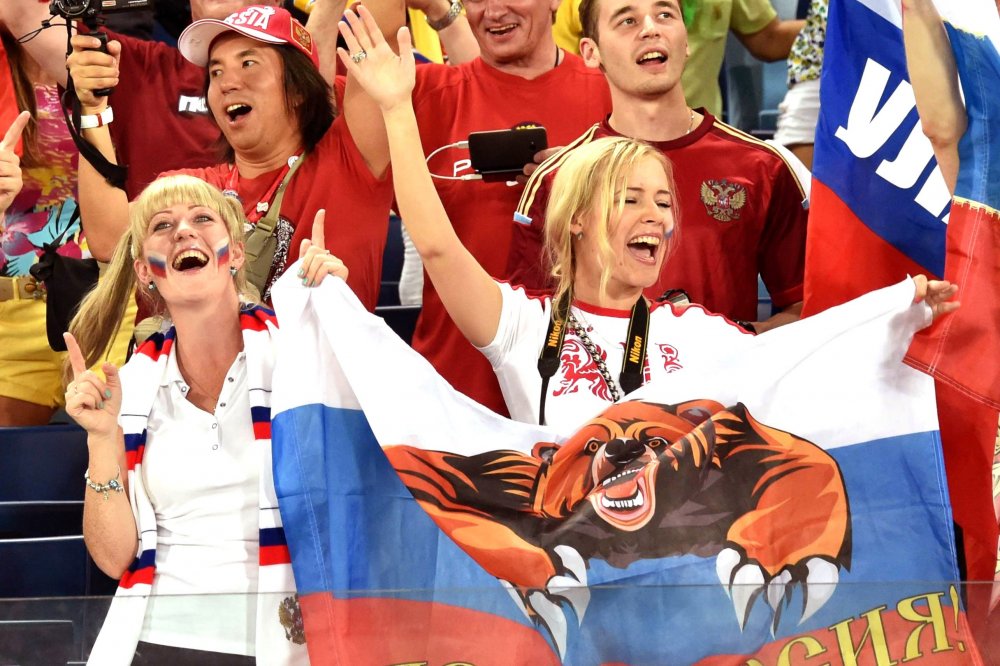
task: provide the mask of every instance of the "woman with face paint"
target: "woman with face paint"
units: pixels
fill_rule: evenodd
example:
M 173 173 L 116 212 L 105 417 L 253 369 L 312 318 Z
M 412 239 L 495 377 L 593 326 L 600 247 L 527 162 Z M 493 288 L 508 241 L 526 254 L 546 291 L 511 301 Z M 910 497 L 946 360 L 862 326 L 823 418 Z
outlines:
M 91 663 L 204 663 L 221 664 L 296 663 L 305 656 L 290 566 L 271 476 L 270 418 L 273 312 L 255 304 L 244 275 L 243 216 L 239 204 L 202 180 L 184 175 L 155 180 L 131 206 L 129 227 L 115 251 L 107 277 L 85 300 L 66 337 L 72 378 L 66 389 L 67 411 L 88 433 L 89 458 L 83 529 L 89 551 L 100 568 L 121 583 L 91 657 Z M 142 344 L 121 371 L 104 363 L 104 378 L 86 369 L 104 353 L 133 287 L 170 326 Z M 346 279 L 347 269 L 324 248 L 324 211 L 317 213 L 311 239 L 302 240 L 300 274 L 304 286 L 318 285 L 328 274 Z
M 653 284 L 679 235 L 674 183 L 670 166 L 659 151 L 645 143 L 622 137 L 600 139 L 570 152 L 554 181 L 546 218 L 545 241 L 557 287 L 553 296 L 533 297 L 520 288 L 495 281 L 460 243 L 434 190 L 421 149 L 411 99 L 414 82 L 414 63 L 407 30 L 399 32 L 400 56 L 392 52 L 373 24 L 347 11 L 350 28 L 341 27 L 349 51 L 340 50 L 341 61 L 381 108 L 388 133 L 395 191 L 400 214 L 446 309 L 462 333 L 490 359 L 513 419 L 571 429 L 651 379 L 662 378 L 680 368 L 709 367 L 720 348 L 737 349 L 752 336 L 723 317 L 694 306 L 682 310 L 667 303 L 650 303 L 642 296 L 643 288 Z M 363 60 L 350 55 L 365 52 Z

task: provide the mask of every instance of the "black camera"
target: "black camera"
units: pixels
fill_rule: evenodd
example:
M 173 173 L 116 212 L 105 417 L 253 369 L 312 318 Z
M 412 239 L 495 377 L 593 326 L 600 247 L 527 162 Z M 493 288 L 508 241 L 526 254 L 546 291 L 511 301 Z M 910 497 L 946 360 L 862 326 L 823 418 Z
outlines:
M 81 21 L 87 28 L 92 36 L 100 40 L 101 44 L 99 50 L 107 53 L 107 35 L 99 29 L 104 23 L 102 14 L 112 12 L 146 8 L 151 6 L 153 0 L 50 0 L 49 11 L 51 15 L 62 17 L 66 22 L 68 34 L 72 34 L 71 22 L 75 20 Z M 103 97 L 110 94 L 111 88 L 106 88 L 92 91 L 97 96 Z M 67 55 L 71 52 L 68 46 Z
M 152 5 L 152 0 L 51 0 L 49 7 L 50 14 L 61 17 L 67 20 L 80 20 L 91 29 L 95 29 L 100 23 L 99 18 L 101 14 L 118 11 L 147 8 Z

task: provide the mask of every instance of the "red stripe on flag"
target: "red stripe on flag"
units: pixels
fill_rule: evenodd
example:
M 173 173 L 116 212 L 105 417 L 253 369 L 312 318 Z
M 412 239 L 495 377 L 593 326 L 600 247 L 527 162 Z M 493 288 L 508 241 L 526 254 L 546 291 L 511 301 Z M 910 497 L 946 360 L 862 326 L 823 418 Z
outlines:
M 280 564 L 288 564 L 291 562 L 289 550 L 285 544 L 278 546 L 261 546 L 259 550 L 259 562 L 261 566 Z
M 561 663 L 539 631 L 524 624 L 486 612 L 439 603 L 383 598 L 335 599 L 330 593 L 314 593 L 299 597 L 310 660 L 312 664 L 385 664 L 418 663 L 433 664 L 465 663 L 480 666 L 508 666 L 512 664 L 530 664 L 534 666 L 556 666 Z
M 908 275 L 926 273 L 925 269 L 879 237 L 866 226 L 834 192 L 814 178 L 812 184 L 804 288 L 804 316 L 814 314 L 872 291 L 898 282 Z
M 965 557 L 965 579 L 983 581 L 993 579 L 995 569 L 998 537 L 998 525 L 994 511 L 991 474 L 998 418 L 998 411 L 973 400 L 951 386 L 936 382 L 938 412 L 943 454 L 954 520 L 962 528 Z
M 960 287 L 957 299 L 962 305 L 957 311 L 939 318 L 933 325 L 917 334 L 910 348 L 906 362 L 994 409 L 1000 409 L 1000 347 L 996 343 L 997 326 L 1000 318 L 1000 216 L 996 211 L 956 201 L 952 206 L 947 234 L 945 277 Z
M 825 628 L 773 640 L 751 655 L 714 655 L 698 660 L 694 666 L 744 666 L 749 663 L 770 666 L 784 664 L 887 664 L 913 661 L 931 666 L 983 665 L 983 655 L 964 614 L 952 604 L 958 600 L 959 590 L 954 586 L 946 592 L 930 592 L 902 599 L 892 605 L 872 608 L 862 615 L 844 619 Z M 882 583 L 888 592 L 893 585 Z

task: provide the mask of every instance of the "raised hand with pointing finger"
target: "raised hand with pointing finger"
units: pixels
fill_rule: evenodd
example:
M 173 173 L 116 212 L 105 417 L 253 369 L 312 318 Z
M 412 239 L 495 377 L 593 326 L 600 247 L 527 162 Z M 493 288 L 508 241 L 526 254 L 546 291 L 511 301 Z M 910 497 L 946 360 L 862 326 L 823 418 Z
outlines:
M 312 230 L 312 239 L 305 239 L 301 242 L 299 255 L 302 261 L 298 274 L 304 286 L 310 287 L 319 285 L 326 275 L 333 275 L 346 281 L 348 274 L 348 269 L 340 259 L 334 256 L 325 247 L 324 227 L 326 211 L 320 208 L 315 215 Z
M 88 369 L 80 348 L 74 336 L 69 333 L 65 333 L 69 362 L 72 369 L 73 378 L 67 386 L 65 396 L 66 412 L 93 437 L 110 438 L 116 435 L 118 428 L 118 415 L 121 403 L 121 385 L 119 380 L 117 367 L 110 363 L 103 363 L 102 370 L 105 376 L 103 380 L 94 372 Z
M 4 214 L 20 191 L 23 184 L 19 158 L 15 150 L 23 131 L 30 119 L 29 111 L 22 111 L 7 130 L 0 144 L 0 217 Z

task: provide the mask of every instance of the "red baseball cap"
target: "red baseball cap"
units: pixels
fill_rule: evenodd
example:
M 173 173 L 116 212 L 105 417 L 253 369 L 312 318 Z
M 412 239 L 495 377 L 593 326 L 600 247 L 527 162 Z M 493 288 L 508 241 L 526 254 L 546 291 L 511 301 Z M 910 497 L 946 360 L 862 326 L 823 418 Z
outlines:
M 283 8 L 270 6 L 254 5 L 232 14 L 224 20 L 212 19 L 202 19 L 191 24 L 181 34 L 178 41 L 178 47 L 183 56 L 192 63 L 202 67 L 207 66 L 211 44 L 218 36 L 227 31 L 233 31 L 253 39 L 272 45 L 288 44 L 308 56 L 318 69 L 319 65 L 318 50 L 310 34 L 302 24 Z

